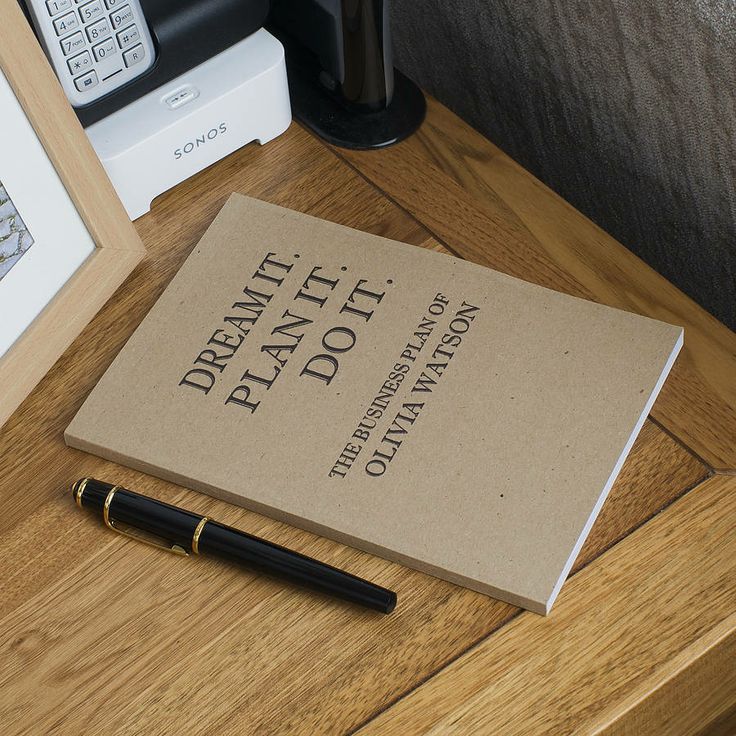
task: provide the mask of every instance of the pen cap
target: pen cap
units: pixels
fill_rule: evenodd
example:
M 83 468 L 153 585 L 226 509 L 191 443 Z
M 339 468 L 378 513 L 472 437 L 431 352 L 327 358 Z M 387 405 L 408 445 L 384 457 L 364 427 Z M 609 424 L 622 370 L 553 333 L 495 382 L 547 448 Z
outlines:
M 78 480 L 72 487 L 72 492 L 76 502 L 82 508 L 98 511 L 104 518 L 105 504 L 114 488 L 115 492 L 109 502 L 108 513 L 109 520 L 132 527 L 177 546 L 186 551 L 190 551 L 195 530 L 202 519 L 202 516 L 133 492 L 113 484 L 90 478 Z

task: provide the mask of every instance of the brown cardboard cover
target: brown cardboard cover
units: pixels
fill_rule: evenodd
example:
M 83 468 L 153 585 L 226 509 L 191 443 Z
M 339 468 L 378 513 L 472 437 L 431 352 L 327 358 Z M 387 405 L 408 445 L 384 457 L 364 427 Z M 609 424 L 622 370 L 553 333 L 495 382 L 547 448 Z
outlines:
M 95 388 L 64 434 L 68 444 L 323 534 L 538 612 L 548 612 L 681 346 L 683 329 L 548 290 L 455 258 L 370 235 L 234 194 L 144 321 Z

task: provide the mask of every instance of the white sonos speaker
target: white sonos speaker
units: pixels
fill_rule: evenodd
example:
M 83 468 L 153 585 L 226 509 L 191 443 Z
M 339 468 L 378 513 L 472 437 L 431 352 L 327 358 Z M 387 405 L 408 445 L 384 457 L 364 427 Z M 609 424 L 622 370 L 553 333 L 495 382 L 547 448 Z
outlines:
M 282 44 L 266 31 L 261 29 L 165 85 L 88 127 L 86 131 L 131 219 L 135 219 L 149 211 L 154 197 L 252 141 L 264 144 L 285 131 L 290 126 L 291 116 L 284 52 Z

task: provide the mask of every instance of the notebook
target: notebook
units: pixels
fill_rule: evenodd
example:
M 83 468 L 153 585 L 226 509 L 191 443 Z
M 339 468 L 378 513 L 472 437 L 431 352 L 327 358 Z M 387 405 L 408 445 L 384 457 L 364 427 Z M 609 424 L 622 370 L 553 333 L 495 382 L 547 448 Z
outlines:
M 239 195 L 232 196 L 175 277 L 86 400 L 64 434 L 69 445 L 226 500 L 542 614 L 548 613 L 684 341 L 681 328 L 563 294 L 452 257 L 371 235 Z

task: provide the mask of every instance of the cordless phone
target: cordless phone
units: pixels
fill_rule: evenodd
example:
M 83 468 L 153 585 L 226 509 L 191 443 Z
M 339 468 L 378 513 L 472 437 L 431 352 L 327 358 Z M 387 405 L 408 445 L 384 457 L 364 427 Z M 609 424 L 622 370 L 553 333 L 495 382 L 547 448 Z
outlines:
M 25 0 L 38 36 L 70 102 L 75 107 L 85 106 L 119 88 L 147 71 L 155 62 L 155 49 L 139 0 Z

